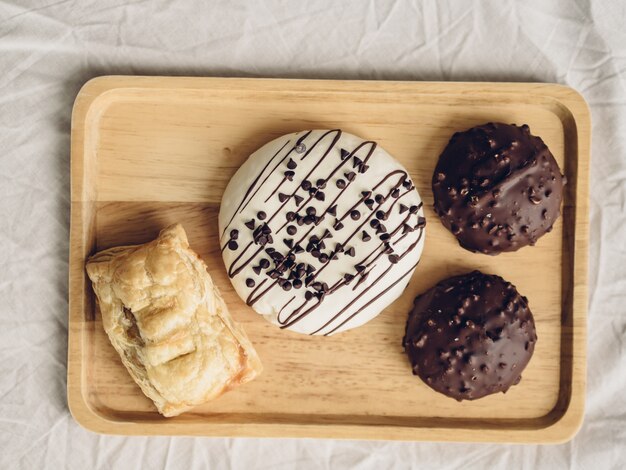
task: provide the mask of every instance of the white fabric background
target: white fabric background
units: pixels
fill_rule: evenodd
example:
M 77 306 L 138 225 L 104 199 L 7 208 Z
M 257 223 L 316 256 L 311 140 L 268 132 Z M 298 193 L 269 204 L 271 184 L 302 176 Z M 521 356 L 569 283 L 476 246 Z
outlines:
M 536 1 L 374 1 L 248 1 L 0 0 L 0 468 L 246 468 L 551 468 L 623 468 L 626 452 L 626 243 L 626 2 L 618 0 Z M 67 281 L 69 209 L 69 140 L 71 105 L 80 86 L 91 77 L 105 74 L 202 75 L 363 79 L 537 81 L 565 83 L 579 90 L 591 105 L 593 124 L 590 269 L 588 398 L 584 427 L 572 442 L 556 446 L 519 446 L 278 439 L 134 438 L 100 436 L 81 429 L 70 416 L 66 404 Z

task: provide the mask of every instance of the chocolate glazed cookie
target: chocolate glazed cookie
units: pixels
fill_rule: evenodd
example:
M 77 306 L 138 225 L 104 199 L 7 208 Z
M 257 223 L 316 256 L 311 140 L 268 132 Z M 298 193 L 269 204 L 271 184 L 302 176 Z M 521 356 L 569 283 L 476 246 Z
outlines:
M 471 251 L 494 255 L 501 252 L 514 251 L 526 245 L 534 245 L 541 236 L 550 231 L 559 216 L 565 178 L 562 174 L 555 159 L 541 138 L 532 135 L 527 125 L 520 126 L 497 123 L 489 123 L 459 133 L 455 133 L 439 158 L 432 180 L 435 210 L 442 222 L 457 238 L 461 246 Z
M 521 381 L 521 374 L 532 356 L 537 338 L 533 317 L 526 298 L 520 295 L 512 284 L 497 276 L 474 272 L 446 279 L 416 298 L 413 309 L 408 318 L 403 345 L 411 363 L 414 373 L 433 389 L 457 400 L 474 400 L 493 393 L 504 392 Z

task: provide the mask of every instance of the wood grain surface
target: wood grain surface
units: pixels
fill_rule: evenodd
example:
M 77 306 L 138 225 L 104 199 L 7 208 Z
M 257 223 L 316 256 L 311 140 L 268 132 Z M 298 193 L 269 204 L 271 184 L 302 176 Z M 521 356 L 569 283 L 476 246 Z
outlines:
M 549 84 L 381 82 L 206 78 L 102 77 L 88 82 L 77 96 L 72 119 L 72 194 L 68 379 L 68 402 L 74 418 L 88 429 L 104 433 L 153 435 L 266 436 L 459 441 L 559 442 L 571 439 L 581 424 L 584 411 L 588 218 L 587 214 L 590 129 L 588 108 L 578 93 L 566 87 Z M 366 326 L 330 337 L 305 337 L 270 325 L 239 299 L 227 278 L 219 251 L 216 222 L 221 195 L 231 176 L 252 151 L 279 135 L 304 129 L 337 128 L 376 141 L 407 168 L 425 203 L 427 220 L 424 255 L 403 296 Z M 83 267 L 87 255 L 118 244 L 141 243 L 153 239 L 162 227 L 180 221 L 187 231 L 191 245 L 206 262 L 235 319 L 243 324 L 266 367 L 260 378 L 178 418 L 162 418 L 126 372 L 104 333 L 96 304 Z M 532 247 L 492 257 L 462 250 L 432 212 L 431 176 L 436 160 L 453 132 L 489 121 L 525 124 L 548 145 L 568 179 L 563 212 L 553 231 Z M 536 322 L 538 343 L 520 384 L 505 393 L 462 404 L 433 391 L 412 374 L 401 345 L 406 318 L 415 296 L 443 278 L 475 269 L 504 276 L 527 297 Z

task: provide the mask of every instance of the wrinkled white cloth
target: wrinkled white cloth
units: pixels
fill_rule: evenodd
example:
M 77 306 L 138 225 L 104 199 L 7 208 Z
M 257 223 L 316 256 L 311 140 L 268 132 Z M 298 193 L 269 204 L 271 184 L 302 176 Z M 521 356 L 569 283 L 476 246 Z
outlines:
M 622 468 L 626 459 L 626 95 L 626 2 L 620 0 L 454 1 L 362 0 L 282 1 L 0 0 L 0 469 L 219 468 L 323 468 L 385 469 L 390 468 L 562 468 L 599 469 Z M 585 421 L 580 433 L 570 443 L 553 446 L 524 446 L 282 439 L 127 437 L 100 436 L 83 430 L 69 415 L 66 400 L 67 306 L 69 203 L 69 141 L 71 108 L 78 89 L 88 78 L 106 74 L 130 74 L 419 80 L 533 81 L 566 83 L 580 91 L 591 106 L 593 125 L 590 267 L 588 393 Z

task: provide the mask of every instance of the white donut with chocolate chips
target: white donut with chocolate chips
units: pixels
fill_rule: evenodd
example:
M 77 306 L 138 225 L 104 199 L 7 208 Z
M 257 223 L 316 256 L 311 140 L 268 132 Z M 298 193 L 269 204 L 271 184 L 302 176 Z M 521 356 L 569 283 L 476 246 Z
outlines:
M 235 290 L 246 303 L 272 323 L 282 328 L 309 335 L 330 335 L 360 326 L 371 320 L 402 294 L 420 259 L 424 242 L 425 221 L 421 199 L 407 171 L 378 144 L 336 129 L 306 131 L 285 135 L 270 142 L 252 154 L 231 179 L 223 196 L 219 216 L 219 234 L 224 263 Z

